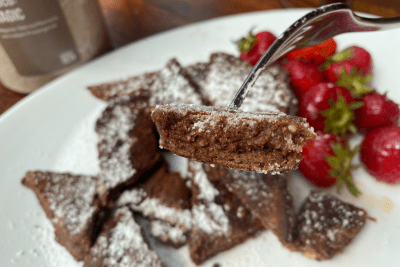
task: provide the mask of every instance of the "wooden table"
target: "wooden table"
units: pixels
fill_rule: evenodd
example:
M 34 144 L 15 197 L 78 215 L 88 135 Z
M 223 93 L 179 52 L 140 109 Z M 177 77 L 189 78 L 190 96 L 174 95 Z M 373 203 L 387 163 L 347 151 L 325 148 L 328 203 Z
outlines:
M 180 26 L 216 17 L 253 11 L 279 9 L 285 8 L 279 0 L 98 0 L 103 12 L 104 19 L 107 27 L 112 48 L 116 48 L 152 34 Z M 353 0 L 351 3 L 354 10 L 373 14 L 388 17 L 400 16 L 400 0 Z M 12 91 L 0 84 L 0 114 L 26 96 Z M 292 0 L 288 2 L 300 7 L 316 7 L 321 1 L 318 0 Z

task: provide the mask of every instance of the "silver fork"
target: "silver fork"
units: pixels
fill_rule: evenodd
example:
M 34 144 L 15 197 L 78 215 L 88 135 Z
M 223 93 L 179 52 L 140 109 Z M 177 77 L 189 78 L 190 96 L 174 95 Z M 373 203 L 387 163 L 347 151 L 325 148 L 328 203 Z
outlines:
M 336 3 L 320 7 L 310 12 L 295 22 L 273 43 L 256 64 L 234 97 L 227 110 L 235 110 L 239 108 L 247 94 L 256 81 L 261 71 L 267 67 L 273 62 L 288 52 L 292 50 L 309 46 L 315 45 L 342 33 L 353 32 L 374 31 L 392 29 L 400 27 L 400 17 L 386 18 L 368 18 L 359 16 L 353 13 L 348 4 Z

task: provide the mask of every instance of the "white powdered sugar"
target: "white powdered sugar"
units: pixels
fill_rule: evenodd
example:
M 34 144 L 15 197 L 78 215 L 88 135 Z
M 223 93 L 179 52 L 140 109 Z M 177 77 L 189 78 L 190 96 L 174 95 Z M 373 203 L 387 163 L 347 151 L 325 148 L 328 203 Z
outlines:
M 217 236 L 225 235 L 229 232 L 230 226 L 229 220 L 224 211 L 224 207 L 214 202 L 215 197 L 219 194 L 219 191 L 210 183 L 201 163 L 197 162 L 190 162 L 189 165 L 192 175 L 191 180 L 198 188 L 199 193 L 195 196 L 197 200 L 196 201 L 192 208 L 194 226 L 205 233 Z
M 99 177 L 102 183 L 101 191 L 104 191 L 114 187 L 124 182 L 133 176 L 137 171 L 132 166 L 130 156 L 130 148 L 134 140 L 129 136 L 129 131 L 135 127 L 134 123 L 137 117 L 138 111 L 136 110 L 132 111 L 128 106 L 124 106 L 113 102 L 108 103 L 112 108 L 109 119 L 100 127 L 98 127 L 99 145 L 99 150 L 103 155 L 99 158 L 101 171 Z M 120 142 L 121 146 L 117 146 Z
M 61 224 L 73 235 L 80 233 L 87 226 L 97 209 L 96 207 L 92 205 L 96 192 L 95 187 L 97 178 L 90 176 L 76 176 L 64 173 L 41 173 L 37 172 L 35 176 L 35 181 L 43 180 L 47 180 L 46 184 L 43 190 L 43 194 L 49 203 L 49 207 L 54 213 L 53 223 Z
M 186 242 L 187 241 L 186 232 L 181 228 L 177 226 L 175 226 L 163 221 L 156 220 L 151 222 L 151 228 L 150 230 L 153 236 L 156 237 L 162 241 L 166 243 L 168 242 L 172 242 L 174 244 L 182 244 Z
M 211 117 L 208 117 L 203 120 L 198 121 L 193 124 L 193 129 L 196 129 L 200 132 L 209 132 L 209 127 L 214 127 L 215 125 L 216 124 L 214 119 L 210 116 Z
M 123 95 L 128 95 L 140 89 L 149 87 L 153 82 L 156 77 L 155 75 L 137 75 L 139 76 L 132 77 L 125 81 L 115 83 L 110 87 L 109 92 L 110 96 Z
M 353 231 L 354 228 L 358 228 L 364 225 L 365 218 L 361 216 L 365 215 L 364 211 L 350 204 L 348 204 L 324 192 L 313 192 L 308 198 L 303 208 L 303 211 L 300 215 L 300 219 L 301 223 L 299 229 L 301 236 L 306 239 L 306 244 L 309 237 L 310 238 L 314 238 L 319 237 L 323 238 L 326 236 L 328 242 L 337 242 L 337 235 L 346 235 L 346 231 Z
M 181 66 L 179 64 L 176 60 L 172 60 L 168 62 L 167 67 L 163 69 L 158 73 L 157 78 L 154 82 L 149 88 L 151 92 L 150 103 L 151 106 L 176 102 L 180 103 L 197 104 L 201 104 L 202 102 L 201 96 L 196 92 L 194 88 L 189 82 L 187 78 L 183 75 Z
M 121 206 L 129 204 L 137 205 L 144 200 L 147 196 L 147 194 L 143 189 L 139 188 L 137 189 L 133 189 L 125 191 L 122 194 L 119 198 L 117 203 L 119 207 L 120 206 Z
M 219 194 L 219 191 L 213 187 L 213 186 L 210 182 L 207 177 L 207 175 L 204 170 L 201 163 L 195 162 L 190 162 L 190 168 L 192 169 L 193 173 L 193 182 L 197 185 L 199 189 L 199 193 L 196 197 L 200 200 L 204 200 L 208 202 L 213 202 L 215 197 Z
M 100 91 L 103 99 L 107 100 L 117 96 L 128 95 L 142 88 L 146 88 L 152 84 L 155 77 L 155 75 L 144 74 L 146 75 L 141 75 L 130 77 L 126 80 L 119 81 L 108 84 L 104 84 L 91 87 L 89 89 L 95 91 L 93 92 Z
M 141 90 L 147 91 L 150 95 L 149 101 L 151 106 L 159 104 L 165 104 L 175 102 L 198 104 L 202 104 L 202 99 L 188 80 L 184 71 L 176 59 L 171 59 L 162 70 L 151 73 L 146 73 L 123 80 L 112 83 L 99 85 L 90 87 L 89 88 L 95 95 L 105 100 L 109 99 L 116 96 L 129 95 Z
M 227 234 L 230 228 L 229 225 L 229 220 L 225 214 L 223 207 L 214 203 L 209 203 L 203 204 L 194 205 L 192 209 L 193 216 L 193 220 L 197 228 L 204 232 L 208 234 L 212 234 L 217 236 Z
M 174 225 L 177 225 L 182 228 L 186 230 L 191 229 L 192 223 L 192 215 L 190 209 L 178 209 L 167 206 L 161 203 L 159 199 L 153 198 L 148 197 L 146 192 L 141 188 L 132 189 L 123 193 L 118 201 L 118 205 L 124 205 L 128 204 L 130 208 L 141 213 L 148 218 L 162 220 Z
M 271 206 L 273 203 L 268 202 L 274 198 L 275 192 L 273 192 L 271 187 L 263 181 L 264 174 L 259 173 L 255 172 L 243 171 L 232 169 L 230 169 L 230 174 L 233 178 L 228 185 L 232 188 L 244 193 L 247 198 L 252 201 L 260 201 L 260 204 L 265 205 Z
M 156 253 L 150 250 L 141 233 L 141 228 L 134 220 L 132 215 L 127 207 L 124 207 L 117 210 L 113 219 L 118 218 L 118 220 L 115 226 L 106 232 L 101 233 L 92 249 L 90 254 L 93 258 L 92 262 L 98 260 L 103 267 L 151 267 L 162 266 L 162 263 Z
M 205 79 L 199 83 L 202 93 L 206 95 L 214 105 L 226 107 L 232 100 L 236 93 L 251 70 L 252 66 L 238 58 L 222 53 L 216 53 L 211 56 L 211 59 Z M 241 107 L 245 111 L 283 111 L 287 112 L 288 107 L 293 104 L 294 97 L 288 86 L 288 81 L 286 72 L 280 66 L 272 66 L 261 73 L 256 82 L 246 97 Z M 191 76 L 197 76 L 194 72 Z M 194 67 L 187 70 L 192 71 Z

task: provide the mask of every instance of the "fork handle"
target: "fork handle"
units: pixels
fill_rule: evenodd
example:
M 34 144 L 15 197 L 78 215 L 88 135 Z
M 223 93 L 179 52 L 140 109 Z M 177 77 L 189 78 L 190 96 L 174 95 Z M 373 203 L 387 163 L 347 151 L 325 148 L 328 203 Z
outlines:
M 361 26 L 366 27 L 377 28 L 374 30 L 387 30 L 391 29 L 398 28 L 400 27 L 400 17 L 384 18 L 369 18 L 357 15 L 353 13 L 354 17 L 358 22 Z

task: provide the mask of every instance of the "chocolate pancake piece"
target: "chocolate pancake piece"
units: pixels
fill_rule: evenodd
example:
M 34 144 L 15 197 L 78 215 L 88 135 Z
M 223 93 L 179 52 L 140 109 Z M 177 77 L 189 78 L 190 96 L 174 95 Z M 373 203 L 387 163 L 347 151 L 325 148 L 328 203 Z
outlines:
M 198 62 L 192 65 L 188 66 L 184 68 L 186 72 L 192 81 L 199 89 L 202 94 L 204 94 L 204 88 L 206 85 L 207 77 L 209 70 L 210 62 Z
M 198 63 L 185 68 L 190 77 L 198 86 L 202 95 L 206 97 L 212 105 L 227 107 L 230 103 L 238 90 L 252 69 L 250 64 L 234 56 L 224 53 L 215 53 L 210 56 L 210 61 L 206 63 Z M 256 82 L 246 97 L 241 108 L 247 112 L 255 112 L 278 111 L 293 115 L 297 112 L 297 101 L 289 86 L 289 78 L 286 70 L 280 66 L 275 65 L 268 68 L 261 73 Z
M 342 252 L 345 247 L 350 243 L 365 224 L 367 217 L 366 211 L 351 204 L 346 203 L 335 197 L 324 192 L 312 192 L 306 200 L 299 213 L 298 220 L 298 233 L 300 244 L 300 251 L 308 257 L 314 258 L 317 260 L 326 260 L 330 259 L 338 253 Z
M 99 231 L 101 226 L 107 218 L 109 211 L 99 207 L 96 192 L 97 177 L 81 175 L 75 175 L 68 173 L 61 173 L 37 171 L 28 172 L 22 180 L 22 184 L 32 189 L 35 193 L 44 211 L 54 226 L 56 241 L 65 247 L 77 261 L 82 261 L 89 251 Z
M 149 178 L 143 182 L 136 184 L 134 187 L 127 190 L 122 194 L 117 203 L 119 206 L 128 205 L 134 212 L 139 212 L 151 220 L 152 230 L 153 235 L 164 243 L 178 247 L 183 246 L 186 242 L 188 233 L 192 226 L 191 199 L 191 191 L 186 185 L 186 181 L 182 179 L 179 173 L 175 172 L 169 172 L 166 164 L 164 164 Z
M 252 172 L 229 169 L 217 166 L 212 167 L 208 164 L 204 164 L 204 168 L 210 179 L 217 179 L 227 187 L 229 191 L 236 195 L 243 203 L 262 223 L 265 227 L 273 232 L 284 246 L 293 251 L 297 249 L 297 241 L 294 235 L 296 227 L 296 214 L 294 209 L 292 197 L 287 188 L 286 175 L 270 175 Z
M 164 68 L 158 71 L 150 73 L 146 73 L 123 80 L 88 87 L 88 88 L 94 96 L 104 100 L 108 100 L 116 96 L 129 95 L 140 90 L 145 90 L 150 96 L 149 103 L 152 107 L 158 104 L 165 104 L 175 102 L 195 104 L 202 104 L 202 98 L 198 91 L 196 84 L 193 83 L 187 73 L 180 65 L 176 59 L 171 59 Z
M 200 264 L 221 252 L 229 249 L 239 244 L 256 235 L 265 229 L 260 222 L 242 203 L 234 194 L 230 193 L 220 179 L 214 179 L 210 180 L 203 168 L 202 163 L 196 162 L 189 162 L 190 177 L 192 184 L 192 200 L 193 226 L 188 243 L 190 256 L 194 263 Z
M 128 95 L 135 92 L 139 90 L 144 90 L 150 87 L 154 81 L 157 77 L 157 72 L 153 72 L 149 73 L 144 73 L 140 75 L 130 77 L 126 79 L 123 79 L 106 83 L 99 84 L 90 86 L 87 88 L 92 94 L 94 96 L 102 100 L 107 101 L 115 97 L 123 95 Z
M 135 222 L 131 213 L 127 207 L 123 207 L 118 209 L 117 209 L 112 218 L 104 225 L 100 234 L 86 258 L 83 267 L 90 267 L 160 267 L 164 265 L 154 251 L 150 250 L 143 237 L 141 227 Z
M 120 189 L 134 183 L 140 176 L 144 172 L 152 168 L 156 162 L 161 158 L 157 150 L 157 144 L 154 126 L 150 116 L 149 97 L 146 93 L 141 91 L 129 96 L 121 96 L 109 100 L 108 105 L 98 120 L 95 129 L 99 137 L 98 146 L 100 167 L 98 191 L 104 205 L 108 204 L 118 196 Z
M 301 158 L 301 151 L 307 139 L 314 139 L 316 135 L 305 119 L 287 115 L 281 112 L 250 113 L 241 111 L 226 111 L 222 108 L 180 104 L 169 104 L 162 106 L 157 106 L 152 112 L 152 118 L 160 135 L 160 146 L 167 149 L 176 154 L 193 160 L 206 162 L 227 167 L 266 173 L 286 172 L 297 168 Z

